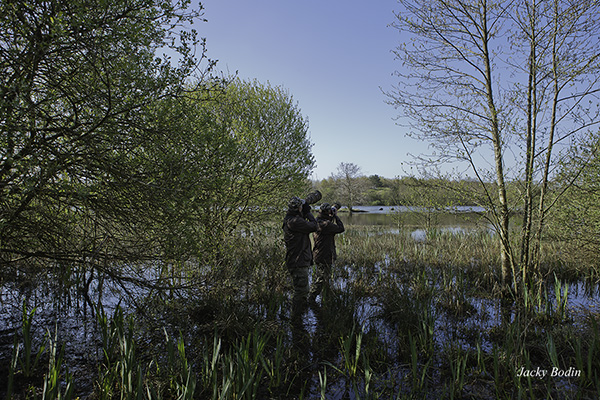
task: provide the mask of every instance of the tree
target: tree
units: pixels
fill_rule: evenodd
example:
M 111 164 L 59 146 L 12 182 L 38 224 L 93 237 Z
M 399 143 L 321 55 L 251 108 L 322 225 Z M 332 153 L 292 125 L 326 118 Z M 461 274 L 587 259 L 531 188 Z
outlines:
M 305 192 L 308 177 L 314 165 L 314 158 L 311 152 L 312 145 L 308 137 L 308 125 L 293 97 L 284 89 L 257 82 L 236 79 L 224 85 L 221 90 L 200 90 L 168 112 L 161 111 L 182 122 L 172 126 L 163 143 L 155 144 L 155 151 L 168 150 L 173 161 L 161 165 L 175 165 L 180 179 L 175 205 L 168 209 L 176 211 L 181 221 L 178 236 L 194 238 L 201 247 L 196 251 L 212 254 L 218 259 L 231 234 L 242 226 L 250 226 L 280 213 L 293 193 Z M 167 177 L 166 182 L 172 181 L 171 172 L 164 171 L 162 175 Z M 170 198 L 168 191 L 163 197 Z
M 377 175 L 372 175 L 368 177 L 369 181 L 370 184 L 372 188 L 379 188 L 383 187 L 383 183 L 381 177 Z
M 599 59 L 597 37 L 600 32 L 600 24 L 596 21 L 600 5 L 595 2 L 524 2 L 518 3 L 514 19 L 519 28 L 518 43 L 524 43 L 517 48 L 529 54 L 525 74 L 528 78 L 526 85 L 516 85 L 515 93 L 527 92 L 526 101 L 517 101 L 524 111 L 525 131 L 524 206 L 520 264 L 523 281 L 540 273 L 540 246 L 546 222 L 553 203 L 547 200 L 555 195 L 550 194 L 550 180 L 564 153 L 574 148 L 568 145 L 563 152 L 554 149 L 566 142 L 576 143 L 579 137 L 584 137 L 598 122 L 599 109 L 595 100 L 597 92 L 600 88 L 598 75 Z M 579 175 L 586 162 L 572 165 L 574 175 Z M 533 205 L 537 199 L 537 208 Z
M 516 245 L 509 230 L 510 216 L 525 204 L 525 230 L 530 229 L 533 218 L 538 220 L 537 240 L 540 240 L 548 208 L 545 199 L 557 144 L 588 129 L 597 122 L 596 113 L 591 107 L 585 108 L 583 100 L 591 97 L 597 90 L 597 43 L 598 25 L 597 18 L 598 4 L 594 2 L 572 3 L 500 2 L 463 0 L 415 2 L 406 0 L 394 26 L 411 36 L 411 40 L 398 47 L 395 55 L 404 62 L 405 69 L 398 71 L 399 85 L 387 93 L 390 103 L 399 108 L 403 117 L 408 117 L 413 135 L 422 140 L 429 140 L 437 151 L 430 159 L 420 158 L 434 165 L 457 161 L 464 162 L 484 190 L 485 196 L 481 204 L 488 209 L 501 242 L 502 282 L 515 288 L 519 277 L 526 279 L 525 272 L 536 257 L 525 256 L 532 251 L 530 230 L 521 234 L 521 245 Z M 525 188 L 522 195 L 510 197 L 509 184 L 511 180 L 524 182 Z M 537 199 L 539 205 L 537 215 L 533 213 L 533 202 Z M 521 159 L 515 150 L 521 147 L 524 152 Z M 545 134 L 545 143 L 539 142 Z
M 319 181 L 313 182 L 313 186 L 321 192 L 323 197 L 323 202 L 326 199 L 331 199 L 330 203 L 331 202 L 340 201 L 336 198 L 338 197 L 337 192 L 337 185 L 332 173 L 330 177 L 323 179 Z
M 557 211 L 555 217 L 549 222 L 550 234 L 558 242 L 563 244 L 566 254 L 575 259 L 579 264 L 579 268 L 592 268 L 598 271 L 599 259 L 598 249 L 600 245 L 600 141 L 597 132 L 577 146 L 561 161 L 560 168 L 555 184 L 562 190 L 566 190 L 564 195 L 557 198 Z
M 278 212 L 282 205 L 286 205 L 292 193 L 305 190 L 308 177 L 314 166 L 314 158 L 311 152 L 312 146 L 308 134 L 308 122 L 291 95 L 283 88 L 257 82 L 236 80 L 226 88 L 226 98 L 217 102 L 218 106 L 211 111 L 214 116 L 235 139 L 236 147 L 234 162 L 229 174 L 234 180 L 229 191 L 237 188 L 237 204 L 244 210 L 260 207 L 267 213 Z M 255 212 L 245 218 L 256 216 L 262 217 L 260 213 Z
M 149 129 L 148 110 L 157 100 L 180 94 L 186 79 L 195 71 L 201 61 L 193 56 L 195 47 L 199 44 L 194 31 L 179 28 L 198 19 L 200 12 L 188 9 L 188 1 L 154 0 L 120 0 L 99 3 L 87 0 L 37 0 L 32 2 L 4 1 L 0 4 L 0 72 L 0 262 L 9 263 L 39 260 L 105 264 L 113 260 L 136 259 L 151 254 L 155 246 L 150 233 L 132 236 L 131 232 L 147 232 L 140 227 L 153 223 L 154 198 L 148 195 L 152 179 L 141 167 L 139 160 L 156 132 Z M 156 55 L 167 50 L 179 60 L 177 65 Z
M 351 216 L 353 209 L 352 207 L 360 201 L 361 197 L 365 191 L 365 187 L 364 182 L 359 179 L 362 176 L 361 169 L 358 165 L 351 163 L 347 163 L 341 162 L 337 168 L 337 173 L 332 174 L 332 178 L 337 182 L 338 194 L 341 202 L 347 206 Z

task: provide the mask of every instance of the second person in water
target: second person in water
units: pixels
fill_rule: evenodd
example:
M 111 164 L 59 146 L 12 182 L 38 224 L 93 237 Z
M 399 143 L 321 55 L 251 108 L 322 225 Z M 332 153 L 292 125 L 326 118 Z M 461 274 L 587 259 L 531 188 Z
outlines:
M 317 297 L 321 294 L 321 302 L 330 288 L 330 283 L 332 268 L 337 257 L 335 242 L 335 235 L 344 232 L 345 228 L 337 213 L 339 205 L 331 205 L 328 203 L 323 203 L 320 207 L 319 213 L 316 219 L 318 228 L 314 235 L 313 260 L 315 264 L 315 276 L 308 298 L 310 303 L 314 303 Z

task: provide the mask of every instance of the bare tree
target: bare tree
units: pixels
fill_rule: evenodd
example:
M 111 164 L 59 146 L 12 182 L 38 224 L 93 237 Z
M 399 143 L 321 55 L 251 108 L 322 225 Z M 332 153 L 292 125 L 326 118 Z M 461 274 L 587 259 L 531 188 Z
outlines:
M 485 0 L 479 2 L 441 1 L 415 2 L 401 1 L 405 11 L 397 14 L 397 21 L 393 26 L 402 31 L 411 33 L 414 41 L 407 41 L 396 50 L 396 56 L 405 63 L 406 69 L 397 73 L 401 83 L 388 94 L 390 102 L 412 120 L 412 132 L 417 138 L 431 141 L 433 148 L 437 150 L 427 161 L 434 164 L 458 160 L 467 162 L 482 185 L 487 188 L 487 200 L 494 211 L 493 220 L 502 243 L 502 276 L 505 283 L 510 280 L 511 253 L 509 246 L 509 208 L 506 190 L 504 163 L 504 145 L 501 120 L 503 110 L 497 101 L 498 78 L 493 72 L 494 54 L 491 50 L 492 41 L 498 38 L 505 10 L 498 4 L 490 4 Z M 475 165 L 475 153 L 484 146 L 493 162 L 493 170 L 481 171 Z M 489 179 L 495 177 L 497 193 L 493 195 Z
M 337 172 L 331 176 L 336 181 L 341 202 L 342 201 L 348 208 L 351 215 L 353 211 L 353 206 L 358 202 L 359 198 L 363 192 L 363 184 L 359 178 L 362 176 L 361 169 L 358 165 L 351 163 L 347 163 L 341 162 L 337 168 Z
M 399 84 L 387 93 L 390 104 L 398 108 L 402 117 L 407 117 L 413 137 L 430 142 L 434 150 L 432 155 L 418 159 L 425 167 L 461 161 L 476 178 L 486 194 L 481 205 L 489 210 L 489 218 L 495 227 L 501 242 L 501 261 L 502 283 L 515 286 L 519 277 L 525 278 L 527 268 L 538 260 L 536 256 L 550 204 L 546 204 L 549 182 L 558 153 L 556 145 L 568 145 L 568 139 L 588 131 L 597 121 L 597 102 L 586 103 L 598 90 L 598 32 L 598 2 L 540 2 L 527 0 L 511 2 L 480 0 L 433 0 L 422 2 L 399 0 L 402 7 L 393 26 L 402 31 L 405 42 L 398 47 L 395 54 L 403 63 L 403 69 L 398 71 Z M 525 218 L 519 246 L 509 231 L 510 215 L 522 210 Z M 523 190 L 510 197 L 508 187 L 511 182 L 523 182 Z

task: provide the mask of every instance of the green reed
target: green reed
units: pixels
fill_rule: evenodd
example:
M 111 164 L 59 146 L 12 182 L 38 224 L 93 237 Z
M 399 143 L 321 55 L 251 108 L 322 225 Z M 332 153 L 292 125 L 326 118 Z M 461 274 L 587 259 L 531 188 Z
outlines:
M 340 344 L 343 363 L 343 369 L 338 369 L 339 372 L 346 374 L 352 380 L 356 378 L 359 371 L 360 358 L 361 354 L 362 336 L 362 330 L 355 335 L 355 327 L 353 327 L 349 335 L 340 337 Z
M 422 361 L 423 357 L 420 354 L 419 348 L 422 348 L 422 344 L 418 344 L 419 340 L 414 338 L 410 330 L 408 333 L 408 337 L 410 349 L 410 364 L 412 381 L 412 391 L 416 393 L 425 393 L 427 390 L 429 379 L 429 372 L 433 360 L 432 357 L 426 357 Z
M 13 343 L 13 352 L 11 360 L 9 367 L 9 371 L 7 379 L 6 398 L 7 400 L 11 398 L 13 394 L 14 388 L 14 382 L 15 374 L 17 371 L 19 352 L 17 337 L 15 336 Z
M 201 365 L 201 385 L 207 388 L 211 388 L 212 399 L 218 398 L 218 371 L 219 361 L 221 357 L 221 341 L 215 334 L 211 351 L 209 354 L 208 347 L 204 349 Z
M 39 372 L 41 365 L 42 357 L 45 355 L 48 338 L 46 336 L 37 349 L 35 349 L 35 339 L 34 335 L 33 324 L 36 308 L 29 310 L 25 301 L 23 301 L 21 311 L 21 328 L 20 332 L 21 336 L 20 341 L 16 332 L 13 341 L 13 347 L 12 356 L 9 364 L 8 371 L 6 394 L 7 399 L 12 398 L 16 388 L 15 382 L 15 378 L 19 377 L 23 377 L 26 382 L 31 381 Z
M 469 356 L 469 353 L 464 351 L 460 348 L 454 348 L 453 346 L 449 346 L 445 353 L 447 354 L 448 362 L 451 374 L 451 378 L 449 387 L 450 393 L 450 398 L 461 397 L 461 394 L 464 388 L 467 371 L 467 364 Z
M 327 368 L 325 367 L 322 374 L 321 371 L 318 371 L 319 383 L 320 392 L 319 392 L 321 400 L 325 400 L 327 399 L 326 395 L 327 391 Z
M 74 398 L 74 385 L 72 376 L 64 364 L 64 346 L 61 346 L 59 351 L 58 348 L 58 330 L 56 327 L 55 331 L 54 338 L 50 340 L 49 346 L 50 348 L 49 354 L 48 371 L 44 376 L 42 391 L 42 400 L 69 400 Z M 62 370 L 64 366 L 67 369 L 65 377 L 65 386 L 64 391 L 61 390 L 62 376 Z
M 556 302 L 556 307 L 555 312 L 557 321 L 562 321 L 566 318 L 566 314 L 568 302 L 568 297 L 569 285 L 566 283 L 563 285 L 559 279 L 555 275 L 554 284 L 554 290 Z
M 263 357 L 261 360 L 264 369 L 269 379 L 269 389 L 274 390 L 278 388 L 282 385 L 283 377 L 283 361 L 285 349 L 283 342 L 283 338 L 280 334 L 276 339 L 276 343 L 273 356 L 271 357 Z
M 265 371 L 262 367 L 264 354 L 263 353 L 267 341 L 267 337 L 257 332 L 253 332 L 245 338 L 241 339 L 234 347 L 231 353 L 225 358 L 224 362 L 231 381 L 231 392 L 235 398 L 244 399 L 253 399 L 257 397 L 258 390 L 261 386 L 261 381 Z
M 167 359 L 168 372 L 170 391 L 176 395 L 178 399 L 185 400 L 193 399 L 196 388 L 196 378 L 195 374 L 192 370 L 186 355 L 184 339 L 181 334 L 176 342 L 170 337 L 165 329 L 163 329 L 165 336 Z
M 36 309 L 34 308 L 29 312 L 24 301 L 23 305 L 22 318 L 22 339 L 23 349 L 21 358 L 18 359 L 25 377 L 31 377 L 36 370 L 44 353 L 46 345 L 45 342 L 41 344 L 37 351 L 34 350 L 34 339 L 32 329 L 32 325 Z

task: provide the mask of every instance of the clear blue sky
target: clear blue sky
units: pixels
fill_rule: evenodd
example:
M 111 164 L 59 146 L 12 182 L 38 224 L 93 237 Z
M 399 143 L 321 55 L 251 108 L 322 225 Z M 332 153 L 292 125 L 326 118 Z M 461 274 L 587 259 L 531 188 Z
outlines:
M 405 128 L 398 126 L 393 119 L 397 111 L 385 102 L 386 98 L 379 87 L 389 90 L 396 79 L 391 75 L 399 66 L 391 51 L 396 47 L 401 39 L 400 32 L 388 26 L 393 20 L 398 6 L 395 0 L 358 1 L 320 0 L 295 1 L 291 0 L 204 0 L 204 17 L 209 21 L 195 27 L 201 37 L 207 38 L 208 58 L 218 60 L 217 69 L 244 79 L 254 79 L 287 89 L 309 122 L 309 131 L 316 163 L 312 179 L 328 178 L 341 162 L 358 164 L 366 176 L 375 174 L 389 178 L 404 175 L 401 163 L 411 159 L 406 153 L 426 152 L 427 146 L 404 136 Z

